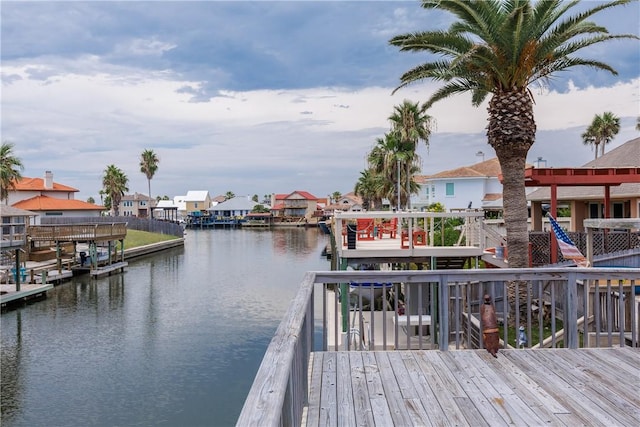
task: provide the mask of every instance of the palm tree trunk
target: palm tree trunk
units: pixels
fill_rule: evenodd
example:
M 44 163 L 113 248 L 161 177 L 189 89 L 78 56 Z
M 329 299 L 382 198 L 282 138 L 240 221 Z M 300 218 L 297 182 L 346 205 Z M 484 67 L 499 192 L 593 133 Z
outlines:
M 525 170 L 527 153 L 534 142 L 536 127 L 533 112 L 533 103 L 528 93 L 510 92 L 495 94 L 489 103 L 489 123 L 487 135 L 489 143 L 494 149 L 501 165 L 503 192 L 503 211 L 505 226 L 507 233 L 508 262 L 510 268 L 524 268 L 529 266 L 529 260 L 528 211 L 525 188 Z M 515 281 L 508 284 L 507 295 L 509 302 L 511 314 L 515 313 L 515 297 L 516 289 L 523 286 L 522 282 Z
M 149 206 L 149 214 L 148 216 L 151 220 L 153 217 L 152 203 L 151 194 L 150 183 L 150 179 L 148 179 L 148 186 L 149 202 L 148 200 Z

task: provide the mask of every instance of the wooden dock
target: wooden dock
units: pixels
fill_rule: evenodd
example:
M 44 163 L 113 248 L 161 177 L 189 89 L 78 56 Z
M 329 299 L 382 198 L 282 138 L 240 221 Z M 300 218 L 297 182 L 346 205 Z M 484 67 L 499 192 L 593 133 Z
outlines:
M 128 266 L 128 262 L 118 262 L 110 264 L 93 268 L 89 271 L 91 277 L 96 278 L 107 276 L 116 273 L 120 273 L 124 271 L 124 268 Z
M 36 299 L 45 298 L 48 290 L 52 289 L 54 285 L 51 283 L 47 283 L 43 284 L 21 284 L 20 291 L 15 291 L 15 284 L 0 284 L 0 304 L 4 309 L 9 303 L 23 302 Z
M 437 351 L 313 352 L 310 365 L 309 402 L 302 424 L 308 426 L 333 426 L 356 425 L 379 426 L 427 426 L 458 425 L 462 426 L 539 425 L 571 425 L 640 426 L 640 394 L 637 389 L 640 376 L 640 349 L 615 347 L 593 349 L 501 350 L 495 359 L 485 350 Z

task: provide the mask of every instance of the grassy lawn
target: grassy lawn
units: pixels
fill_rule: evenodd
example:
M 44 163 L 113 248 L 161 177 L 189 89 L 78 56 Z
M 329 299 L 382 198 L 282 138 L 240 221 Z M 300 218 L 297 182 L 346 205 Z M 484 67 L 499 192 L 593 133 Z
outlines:
M 177 239 L 177 237 L 171 235 L 167 235 L 147 232 L 143 231 L 135 230 L 128 229 L 126 237 L 124 241 L 125 249 L 137 247 L 159 242 Z

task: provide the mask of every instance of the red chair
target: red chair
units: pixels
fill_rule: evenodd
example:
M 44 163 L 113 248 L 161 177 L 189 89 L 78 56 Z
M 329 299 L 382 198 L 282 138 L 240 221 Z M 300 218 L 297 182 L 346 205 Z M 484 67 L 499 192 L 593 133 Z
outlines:
M 356 227 L 356 232 L 357 240 L 374 240 L 375 236 L 374 235 L 375 223 L 373 218 L 362 218 L 357 220 Z
M 389 238 L 395 239 L 397 235 L 397 228 L 398 218 L 392 218 L 391 221 L 384 223 L 380 224 L 378 228 L 378 238 L 381 239 L 385 234 L 389 234 Z

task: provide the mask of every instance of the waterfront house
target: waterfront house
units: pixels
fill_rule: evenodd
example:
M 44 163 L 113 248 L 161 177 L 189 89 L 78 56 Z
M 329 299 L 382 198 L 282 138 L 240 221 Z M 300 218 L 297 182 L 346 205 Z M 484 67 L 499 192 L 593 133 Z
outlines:
M 253 201 L 247 196 L 237 196 L 218 203 L 208 209 L 209 215 L 213 217 L 218 217 L 222 219 L 227 219 L 231 218 L 236 219 L 241 219 L 251 212 L 258 203 Z
M 208 191 L 204 190 L 191 190 L 184 196 L 185 210 L 187 215 L 197 214 L 197 215 L 206 213 L 211 206 L 211 198 Z
M 133 216 L 143 218 L 149 217 L 149 213 L 155 204 L 155 200 L 146 195 L 143 194 L 137 193 L 124 195 L 120 201 L 119 208 L 120 215 L 125 216 Z
M 273 217 L 285 221 L 298 221 L 306 219 L 308 221 L 318 216 L 319 208 L 318 203 L 320 199 L 305 191 L 294 191 L 288 194 L 272 194 L 271 203 L 271 210 Z
M 46 171 L 43 178 L 35 178 L 23 177 L 15 184 L 15 188 L 9 191 L 8 204 L 16 208 L 33 212 L 38 215 L 35 218 L 36 225 L 40 223 L 40 217 L 98 217 L 105 207 L 75 199 L 74 196 L 79 190 L 69 186 L 54 182 L 52 171 Z
M 363 201 L 361 197 L 356 195 L 354 192 L 350 192 L 341 196 L 338 200 L 325 207 L 324 210 L 326 214 L 330 214 L 336 211 L 351 211 L 351 212 L 363 210 Z
M 571 211 L 571 220 L 570 231 L 583 231 L 583 221 L 587 219 L 608 218 L 640 218 L 640 138 L 635 138 L 616 148 L 596 159 L 585 164 L 580 168 L 567 169 L 568 179 L 573 185 L 558 185 L 557 189 L 556 200 L 558 204 L 569 206 Z M 532 226 L 533 230 L 541 230 L 543 222 L 541 218 L 542 206 L 551 203 L 551 186 L 545 186 L 536 189 L 528 194 L 527 199 L 531 202 Z M 556 167 L 553 174 L 560 177 L 563 170 Z M 602 183 L 595 185 L 588 185 L 593 178 Z M 609 201 L 609 212 L 605 214 L 605 206 Z
M 499 179 L 501 172 L 500 164 L 497 157 L 471 165 L 443 171 L 430 175 L 417 175 L 414 180 L 421 186 L 420 193 L 412 198 L 411 204 L 413 208 L 422 209 L 434 203 L 440 203 L 449 211 L 471 208 L 502 211 L 502 185 Z

